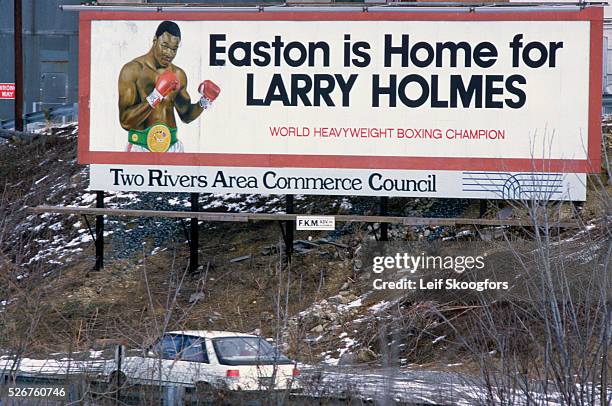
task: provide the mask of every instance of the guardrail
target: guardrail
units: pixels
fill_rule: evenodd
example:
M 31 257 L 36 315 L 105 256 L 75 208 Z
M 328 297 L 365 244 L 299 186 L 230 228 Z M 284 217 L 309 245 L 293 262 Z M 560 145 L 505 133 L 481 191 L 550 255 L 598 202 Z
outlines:
M 54 107 L 47 108 L 37 112 L 27 113 L 23 115 L 24 126 L 27 130 L 28 125 L 38 123 L 44 123 L 48 121 L 56 121 L 58 118 L 65 122 L 68 118 L 75 119 L 78 117 L 78 103 L 71 103 L 69 104 L 65 104 Z M 0 129 L 14 129 L 15 125 L 14 120 L 0 120 Z

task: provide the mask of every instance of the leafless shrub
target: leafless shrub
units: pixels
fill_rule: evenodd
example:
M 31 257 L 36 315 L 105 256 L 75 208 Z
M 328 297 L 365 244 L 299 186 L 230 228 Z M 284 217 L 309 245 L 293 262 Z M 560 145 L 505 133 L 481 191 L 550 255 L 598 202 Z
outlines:
M 534 224 L 528 231 L 535 243 L 535 249 L 528 252 L 520 249 L 515 242 L 506 239 L 506 246 L 515 256 L 520 265 L 517 274 L 522 290 L 504 301 L 490 303 L 483 300 L 479 309 L 471 314 L 472 334 L 458 336 L 478 366 L 482 382 L 482 390 L 478 397 L 482 404 L 508 405 L 529 404 L 607 405 L 611 403 L 612 393 L 608 390 L 612 386 L 611 369 L 612 276 L 610 272 L 612 241 L 610 230 L 611 201 L 607 188 L 598 188 L 598 195 L 590 198 L 600 202 L 598 219 L 594 224 L 584 225 L 573 236 L 557 232 L 560 204 L 549 201 L 535 200 L 523 201 L 519 207 L 528 213 Z

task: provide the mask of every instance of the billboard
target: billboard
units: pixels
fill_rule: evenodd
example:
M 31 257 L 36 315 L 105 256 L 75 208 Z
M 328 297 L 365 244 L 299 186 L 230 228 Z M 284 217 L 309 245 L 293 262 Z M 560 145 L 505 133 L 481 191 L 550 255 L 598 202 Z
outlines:
M 463 13 L 391 11 L 249 12 L 80 12 L 79 162 L 91 165 L 90 188 L 115 190 L 411 196 L 431 197 L 585 199 L 586 173 L 599 171 L 602 45 L 602 7 L 540 11 Z

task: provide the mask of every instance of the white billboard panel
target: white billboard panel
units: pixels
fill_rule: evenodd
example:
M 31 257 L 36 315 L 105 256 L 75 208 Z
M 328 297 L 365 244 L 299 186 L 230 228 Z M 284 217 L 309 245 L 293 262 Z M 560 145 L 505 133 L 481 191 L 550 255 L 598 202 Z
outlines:
M 91 166 L 90 176 L 93 190 L 121 190 L 165 192 L 236 193 L 347 195 L 377 196 L 475 198 L 498 199 L 523 199 L 531 197 L 541 200 L 585 200 L 586 174 L 525 172 L 521 173 L 476 171 L 449 171 L 341 169 L 331 171 L 324 169 L 296 168 L 214 167 L 156 166 L 134 165 L 102 165 L 96 164 Z

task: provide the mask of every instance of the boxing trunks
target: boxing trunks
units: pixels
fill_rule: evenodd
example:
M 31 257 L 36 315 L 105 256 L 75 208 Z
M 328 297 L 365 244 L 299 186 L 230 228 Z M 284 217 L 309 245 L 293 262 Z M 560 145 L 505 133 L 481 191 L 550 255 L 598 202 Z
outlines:
M 171 128 L 164 124 L 156 124 L 143 130 L 129 130 L 128 135 L 128 141 L 130 144 L 138 146 L 150 152 L 168 152 L 178 141 L 176 134 L 178 129 L 174 128 Z

